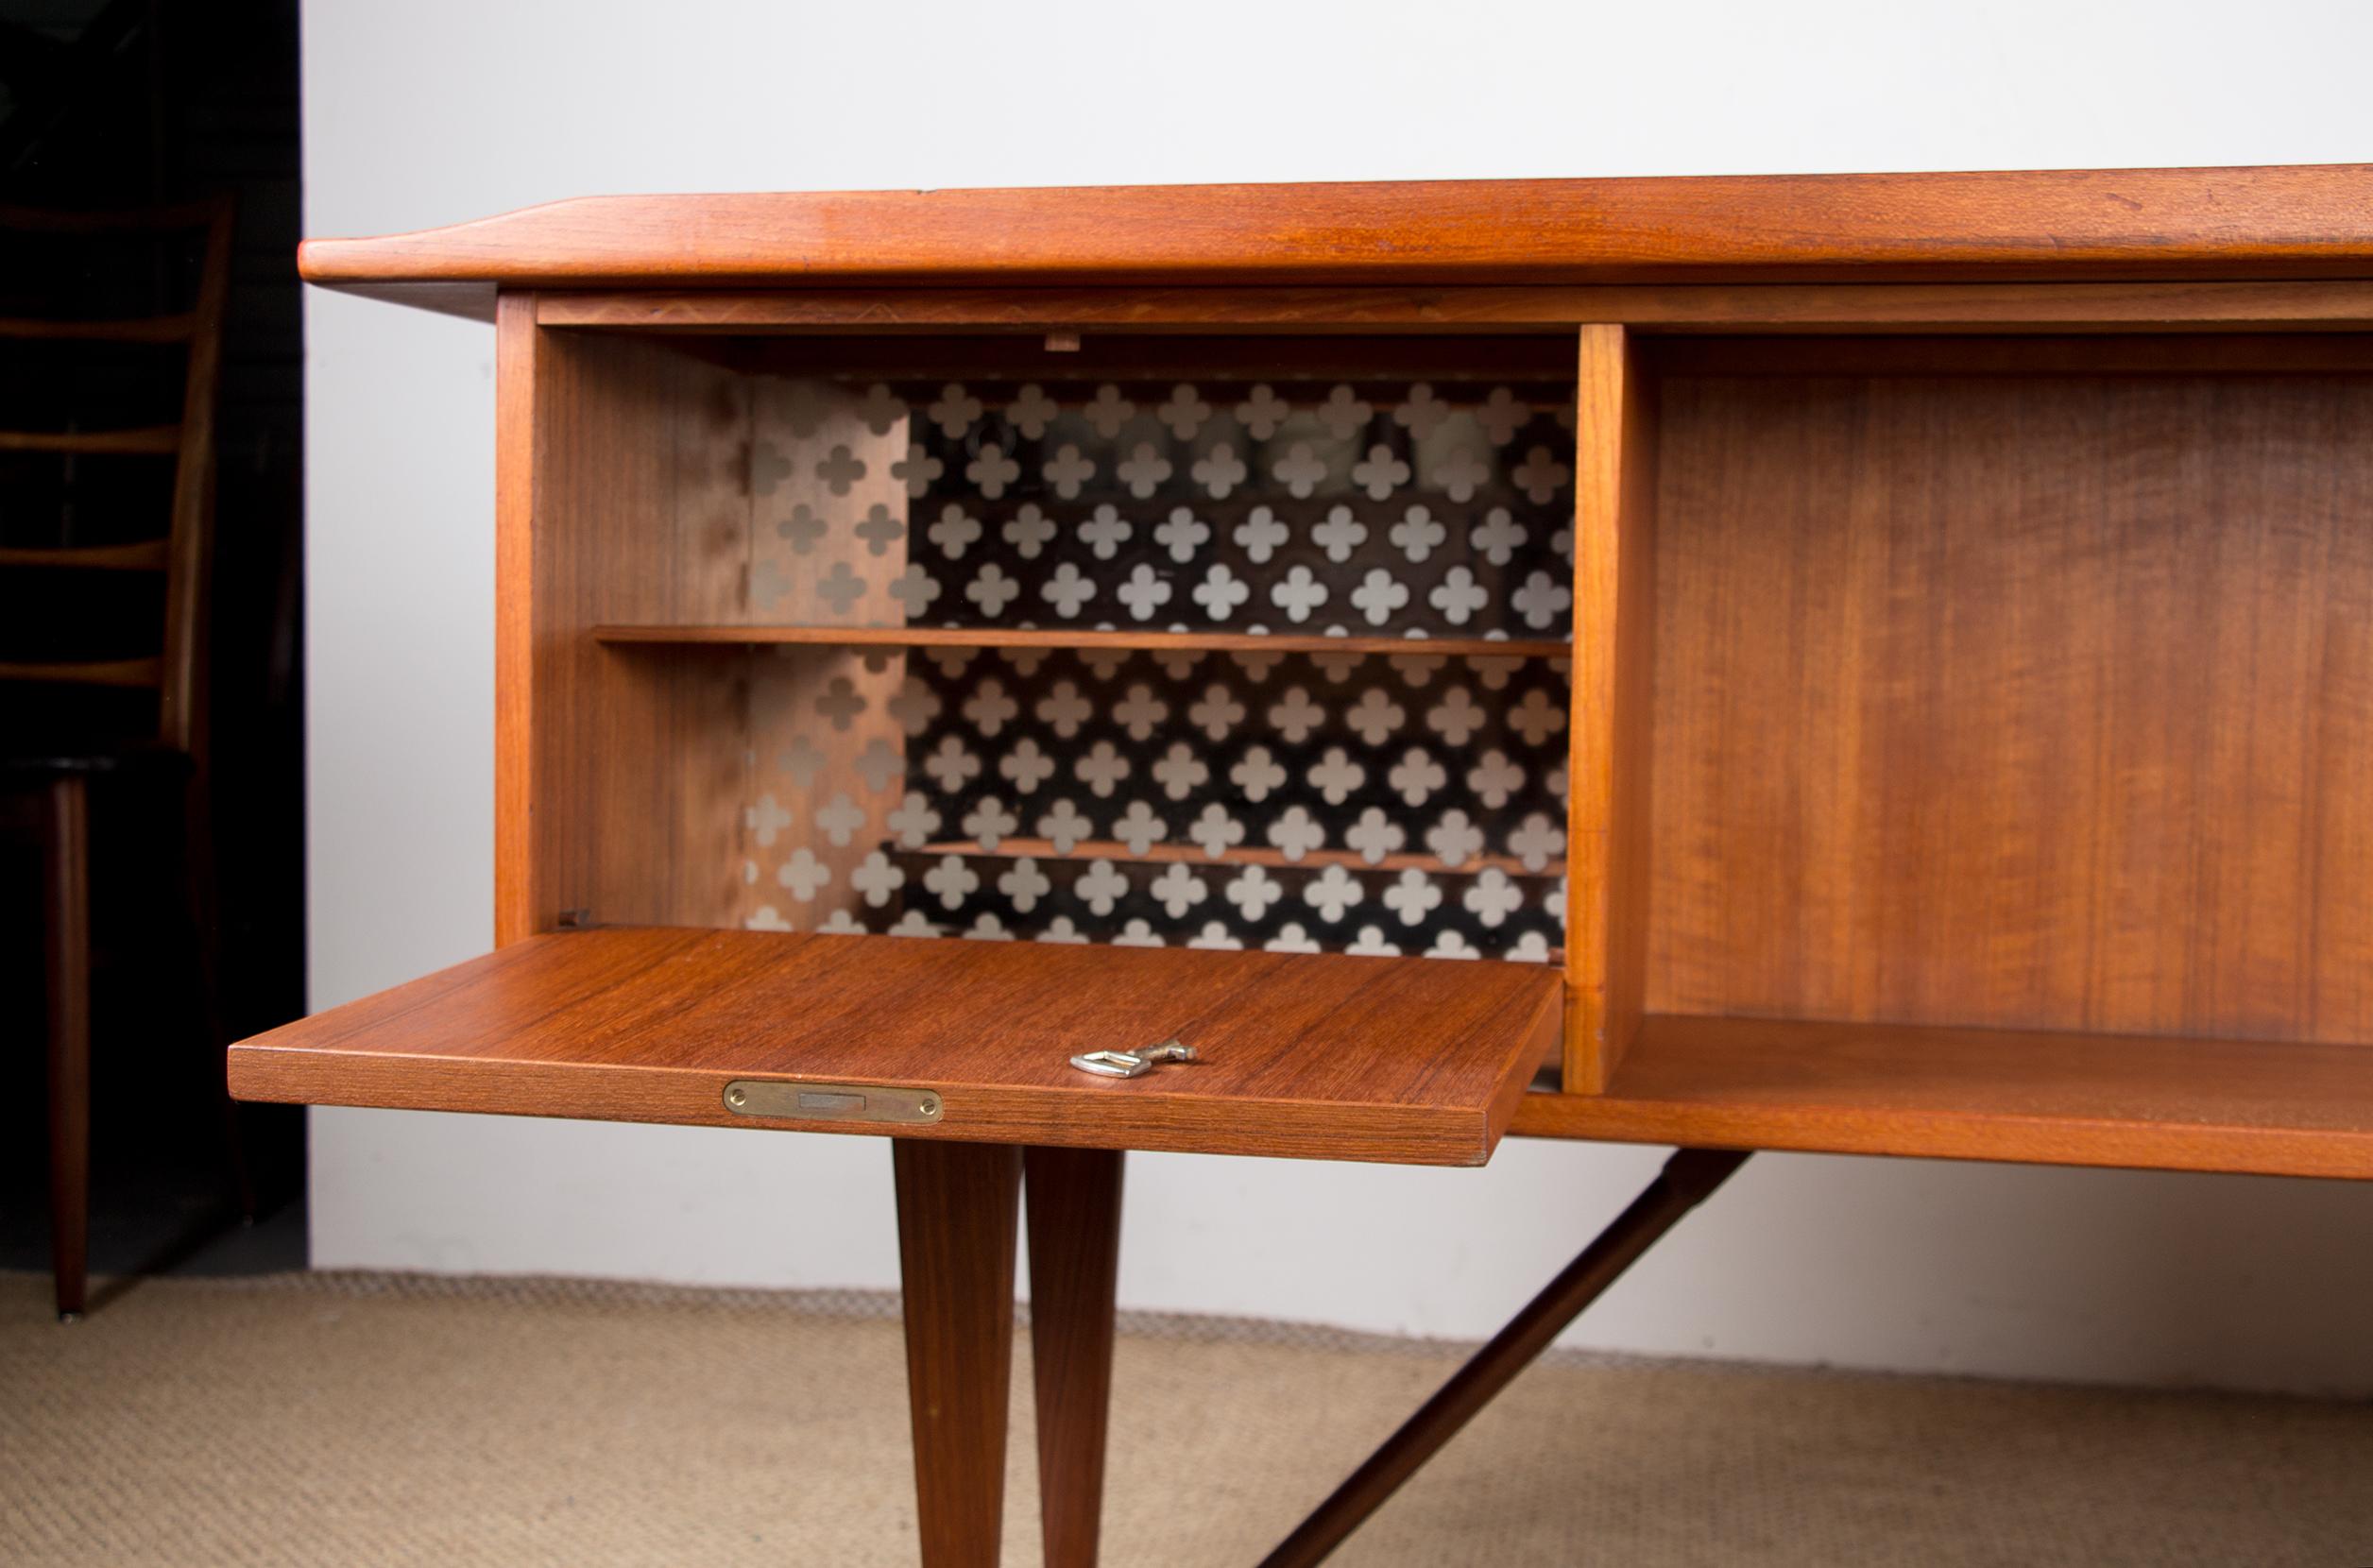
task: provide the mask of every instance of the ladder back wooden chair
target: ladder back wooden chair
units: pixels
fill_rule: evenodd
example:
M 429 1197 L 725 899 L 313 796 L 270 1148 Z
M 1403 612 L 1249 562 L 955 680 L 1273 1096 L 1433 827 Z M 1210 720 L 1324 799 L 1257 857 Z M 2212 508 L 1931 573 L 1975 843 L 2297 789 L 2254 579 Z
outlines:
M 214 420 L 231 255 L 232 202 L 224 197 L 130 212 L 68 213 L 0 208 L 0 244 L 23 261 L 0 276 L 0 348 L 76 357 L 15 376 L 0 423 L 0 579 L 11 606 L 0 650 L 0 818 L 39 837 L 44 906 L 49 1180 L 57 1308 L 64 1320 L 80 1315 L 86 1302 L 90 1167 L 93 788 L 116 778 L 180 807 L 182 891 L 193 931 L 200 1018 L 211 1046 L 219 1043 L 207 746 L 207 625 L 214 472 Z M 157 420 L 84 429 L 84 403 L 139 408 L 126 388 L 143 377 L 161 383 Z M 112 251 L 114 265 L 77 274 L 70 261 L 45 274 L 30 261 L 37 251 L 57 257 L 81 247 Z M 120 289 L 94 313 L 73 281 L 104 272 L 149 308 L 125 312 Z M 101 475 L 170 463 L 170 482 L 116 486 Z M 242 1205 L 251 1207 L 227 1098 L 225 1125 Z M 167 359 L 179 348 L 178 393 Z

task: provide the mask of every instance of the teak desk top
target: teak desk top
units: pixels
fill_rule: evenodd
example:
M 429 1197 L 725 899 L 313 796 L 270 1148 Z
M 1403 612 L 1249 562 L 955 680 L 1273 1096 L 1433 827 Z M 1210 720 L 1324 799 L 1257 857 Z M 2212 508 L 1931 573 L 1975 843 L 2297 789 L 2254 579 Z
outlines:
M 877 285 L 1479 285 L 1859 281 L 2364 279 L 2373 275 L 2373 165 L 2292 167 L 1124 187 L 582 197 L 409 235 L 307 241 L 299 264 L 308 281 L 489 318 L 498 289 L 817 288 Z
M 719 1098 L 735 1074 L 930 1086 L 948 1115 L 915 1136 L 1448 1161 L 1482 1159 L 1500 1131 L 1686 1144 L 2343 1176 L 2373 1176 L 2373 166 L 595 197 L 388 238 L 308 241 L 300 268 L 316 284 L 499 321 L 498 955 L 233 1048 L 233 1085 L 253 1097 L 744 1124 Z M 708 862 L 663 833 L 729 835 L 742 811 L 714 781 L 747 753 L 755 674 L 877 671 L 935 647 L 1239 652 L 1272 639 L 1238 625 L 1022 629 L 960 617 L 817 625 L 749 603 L 757 403 L 790 382 L 901 384 L 919 414 L 944 382 L 1092 385 L 1340 377 L 1384 412 L 1416 382 L 1547 377 L 1572 384 L 1572 639 L 1450 644 L 1569 669 L 1565 946 L 1545 963 L 1477 963 L 667 930 L 720 921 L 682 889 Z M 1235 1057 L 1120 1085 L 1066 1076 L 1070 1049 L 1151 1044 L 1186 1016 Z M 1255 841 L 1203 859 L 1175 831 L 1156 858 L 1213 876 L 1287 861 Z M 1416 633 L 1276 635 L 1275 648 L 1388 657 Z M 1521 1092 L 1561 1038 L 1562 1092 Z M 979 846 L 982 865 L 1050 851 L 1018 840 Z M 1409 852 L 1410 876 L 1494 873 Z M 911 853 L 975 855 L 950 827 Z

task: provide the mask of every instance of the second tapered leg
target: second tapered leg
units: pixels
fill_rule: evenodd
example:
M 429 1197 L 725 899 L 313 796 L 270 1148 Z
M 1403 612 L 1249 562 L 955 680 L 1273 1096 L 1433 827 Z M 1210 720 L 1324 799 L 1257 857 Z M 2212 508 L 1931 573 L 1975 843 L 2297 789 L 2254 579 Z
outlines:
M 1026 1154 L 1028 1237 L 1032 1301 L 1032 1332 L 1045 1561 L 1049 1568 L 1093 1568 L 1098 1557 L 1107 1436 L 1123 1168 L 1120 1151 L 1032 1147 Z
M 994 1568 L 1000 1552 L 1021 1150 L 1013 1146 L 900 1139 L 893 1144 L 921 1560 L 926 1568 Z

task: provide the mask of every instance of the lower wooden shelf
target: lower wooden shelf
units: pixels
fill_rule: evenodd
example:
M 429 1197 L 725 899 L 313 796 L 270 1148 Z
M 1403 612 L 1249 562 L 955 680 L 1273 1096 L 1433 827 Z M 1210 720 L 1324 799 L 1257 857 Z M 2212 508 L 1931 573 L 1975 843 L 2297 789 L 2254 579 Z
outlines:
M 1319 849 L 1295 857 L 1267 846 L 1232 846 L 1216 857 L 1194 844 L 1151 843 L 1141 851 L 1116 840 L 1081 840 L 1065 851 L 1047 839 L 1006 838 L 992 851 L 973 840 L 931 841 L 911 851 L 890 845 L 891 854 L 993 859 L 1107 860 L 1118 862 L 1176 862 L 1215 867 L 1253 865 L 1319 871 L 1337 864 L 1348 870 L 1395 873 L 1412 869 L 1438 876 L 1474 876 L 1494 868 L 1511 878 L 1537 878 L 1547 881 L 1566 874 L 1562 861 L 1531 869 L 1513 855 L 1479 854 L 1453 866 L 1436 855 L 1395 853 L 1373 860 L 1357 851 Z
M 885 626 L 604 623 L 591 628 L 594 641 L 607 645 L 722 646 L 801 645 L 902 649 L 912 647 L 1069 649 L 1188 653 L 1347 654 L 1367 656 L 1427 656 L 1514 659 L 1565 659 L 1573 654 L 1571 639 L 1541 639 L 1360 636 L 1315 633 L 1016 625 L 979 627 L 917 625 Z
M 1627 1050 L 1607 1095 L 1530 1094 L 1519 1106 L 1511 1133 L 1529 1135 L 1719 1147 L 2334 1177 L 2373 1177 L 2373 1047 L 1650 1014 Z

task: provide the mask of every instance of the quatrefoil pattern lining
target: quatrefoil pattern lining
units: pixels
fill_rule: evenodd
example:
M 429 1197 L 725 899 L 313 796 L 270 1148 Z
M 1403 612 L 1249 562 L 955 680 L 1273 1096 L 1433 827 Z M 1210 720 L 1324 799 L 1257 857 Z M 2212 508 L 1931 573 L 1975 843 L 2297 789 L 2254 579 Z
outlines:
M 814 392 L 785 399 L 780 432 L 755 444 L 751 472 L 762 525 L 794 559 L 762 559 L 751 581 L 754 607 L 764 616 L 832 623 L 861 620 L 965 627 L 1078 627 L 1565 639 L 1571 631 L 1573 410 L 1549 388 L 1358 382 L 878 386 L 849 403 L 877 437 L 903 428 L 905 444 L 802 441 L 831 405 Z M 765 520 L 768 501 L 794 475 L 811 494 Z M 799 573 L 797 557 L 835 558 L 829 569 Z M 836 537 L 862 541 L 862 550 L 819 549 Z
M 762 928 L 1545 960 L 1563 943 L 1566 687 L 1563 661 L 1402 656 L 933 650 L 913 656 L 893 707 L 909 735 L 902 766 L 886 744 L 851 792 L 811 806 L 804 825 L 772 790 L 746 813 L 774 883 L 752 924 Z M 845 844 L 879 816 L 880 832 L 862 861 L 838 872 L 790 829 L 798 825 Z M 820 719 L 854 721 L 863 708 L 849 681 L 836 681 L 812 701 Z M 795 787 L 803 771 L 795 749 L 776 761 Z
M 1571 416 L 1538 389 L 1368 384 L 902 386 L 847 399 L 879 417 L 875 442 L 753 453 L 754 482 L 769 464 L 811 463 L 815 476 L 772 531 L 818 561 L 884 563 L 889 603 L 869 584 L 859 614 L 965 626 L 1065 625 L 1353 633 L 1409 637 L 1407 656 L 920 649 L 869 678 L 754 688 L 754 702 L 784 690 L 814 712 L 778 715 L 791 728 L 890 729 L 859 758 L 845 793 L 817 789 L 805 740 L 755 761 L 755 798 L 745 813 L 752 926 L 771 928 L 1548 961 L 1563 944 L 1568 669 L 1564 659 L 1446 657 L 1423 652 L 1426 635 L 1562 639 L 1570 632 Z M 885 477 L 904 486 L 909 530 L 879 498 Z M 900 476 L 855 471 L 901 447 Z M 836 461 L 850 488 L 843 506 L 822 467 Z

